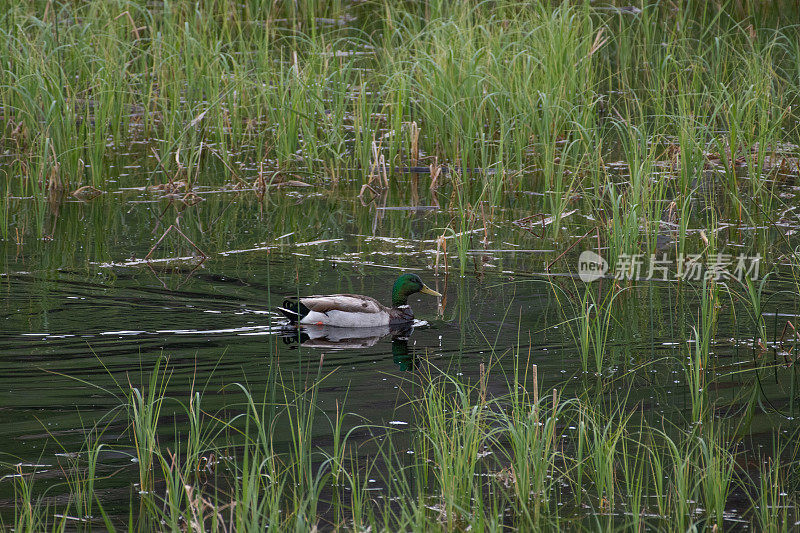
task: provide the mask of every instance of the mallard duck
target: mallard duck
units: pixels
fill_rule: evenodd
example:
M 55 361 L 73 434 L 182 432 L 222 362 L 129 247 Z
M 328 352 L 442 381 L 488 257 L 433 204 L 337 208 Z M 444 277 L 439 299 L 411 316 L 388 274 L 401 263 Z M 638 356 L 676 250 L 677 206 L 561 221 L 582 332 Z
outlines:
M 392 291 L 392 308 L 384 306 L 369 296 L 346 294 L 338 294 L 322 296 L 312 296 L 286 299 L 278 310 L 294 324 L 307 324 L 354 328 L 359 327 L 372 327 L 413 322 L 414 314 L 406 301 L 411 294 L 419 292 L 441 297 L 441 294 L 427 287 L 416 274 L 403 274 L 396 279 Z

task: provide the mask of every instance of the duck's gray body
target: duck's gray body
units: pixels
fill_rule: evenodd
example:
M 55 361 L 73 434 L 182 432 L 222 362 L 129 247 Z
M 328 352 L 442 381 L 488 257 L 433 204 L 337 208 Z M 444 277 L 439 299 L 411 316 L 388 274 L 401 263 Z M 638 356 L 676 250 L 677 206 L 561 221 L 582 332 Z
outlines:
M 390 308 L 384 306 L 374 299 L 366 296 L 347 294 L 311 296 L 287 300 L 279 310 L 293 322 L 298 324 L 305 325 L 333 326 L 350 328 L 363 327 L 376 327 L 413 321 L 414 316 L 411 308 L 407 305 Z

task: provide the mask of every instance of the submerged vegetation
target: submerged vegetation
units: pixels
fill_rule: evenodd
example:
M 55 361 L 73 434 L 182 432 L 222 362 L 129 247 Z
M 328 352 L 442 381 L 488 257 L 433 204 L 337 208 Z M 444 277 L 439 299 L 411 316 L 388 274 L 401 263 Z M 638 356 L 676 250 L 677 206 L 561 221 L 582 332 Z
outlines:
M 150 360 L 152 342 L 139 340 L 123 361 L 97 355 L 91 376 L 68 364 L 35 366 L 95 394 L 87 413 L 69 421 L 73 433 L 45 429 L 56 460 L 22 449 L 2 457 L 0 523 L 17 531 L 100 529 L 223 531 L 588 529 L 790 531 L 798 524 L 797 389 L 798 294 L 800 290 L 799 189 L 800 12 L 793 2 L 560 2 L 228 1 L 0 1 L 0 232 L 4 289 L 15 296 L 15 283 L 43 282 L 23 295 L 50 312 L 53 280 L 73 283 L 68 299 L 95 295 L 98 308 L 116 305 L 105 289 L 141 283 L 129 270 L 148 268 L 165 298 L 213 313 L 254 314 L 239 302 L 257 297 L 266 329 L 279 323 L 271 307 L 308 284 L 321 291 L 362 293 L 370 267 L 428 269 L 443 297 L 428 344 L 415 347 L 408 331 L 392 333 L 392 363 L 403 372 L 380 404 L 381 416 L 361 412 L 367 399 L 350 395 L 346 357 L 335 370 L 313 347 L 286 352 L 271 328 L 244 376 L 215 378 L 226 352 L 207 354 L 203 343 L 176 343 Z M 148 310 L 144 326 L 117 320 L 121 328 L 187 335 L 188 325 L 175 326 L 171 308 L 142 290 L 128 307 Z M 4 309 L 24 334 L 52 333 L 57 313 L 23 313 L 11 295 Z M 573 275 L 581 250 L 604 258 L 606 269 L 586 284 Z M 198 275 L 232 264 L 240 283 L 202 274 L 231 304 L 204 296 Z M 96 336 L 72 351 L 103 352 Z M 361 335 L 359 349 L 374 346 L 380 336 Z M 81 284 L 99 278 L 99 297 Z M 294 332 L 284 343 L 309 341 Z M 540 300 L 514 301 L 524 291 Z

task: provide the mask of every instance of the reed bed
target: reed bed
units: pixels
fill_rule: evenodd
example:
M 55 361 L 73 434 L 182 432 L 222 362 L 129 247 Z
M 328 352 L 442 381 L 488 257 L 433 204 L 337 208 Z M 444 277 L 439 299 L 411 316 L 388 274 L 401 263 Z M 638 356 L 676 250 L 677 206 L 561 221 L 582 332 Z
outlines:
M 381 530 L 413 529 L 445 531 L 562 528 L 639 530 L 643 528 L 720 528 L 732 526 L 725 513 L 733 501 L 749 500 L 751 508 L 734 517 L 784 531 L 795 521 L 795 495 L 788 485 L 796 467 L 791 437 L 781 441 L 754 467 L 736 459 L 743 453 L 728 424 L 703 411 L 692 424 L 683 427 L 648 419 L 646 413 L 621 402 L 614 407 L 586 399 L 562 397 L 558 391 L 544 393 L 533 369 L 516 368 L 503 395 L 486 395 L 487 375 L 477 383 L 459 380 L 430 365 L 414 377 L 422 385 L 413 399 L 414 425 L 407 431 L 374 424 L 347 413 L 345 401 L 330 416 L 315 401 L 327 378 L 319 373 L 303 383 L 285 382 L 277 372 L 269 372 L 267 392 L 257 396 L 244 384 L 231 385 L 230 404 L 219 411 L 205 411 L 202 392 L 190 390 L 187 398 L 164 397 L 163 389 L 171 374 L 169 361 L 158 362 L 144 388 L 127 385 L 125 401 L 89 433 L 83 450 L 71 455 L 65 482 L 36 492 L 37 474 L 21 472 L 15 476 L 15 530 L 157 529 L 218 531 L 310 529 Z M 127 517 L 107 513 L 100 493 L 115 475 L 99 474 L 104 457 L 122 454 L 134 458 L 139 474 Z M 152 431 L 169 403 L 172 419 L 185 421 L 180 433 L 170 434 L 163 425 Z M 320 423 L 333 435 L 326 445 L 315 444 L 313 434 Z M 121 423 L 129 429 L 111 440 L 103 433 Z M 356 440 L 355 435 L 366 429 L 372 438 Z M 47 497 L 65 491 L 67 497 Z
M 542 212 L 551 219 L 546 236 L 559 239 L 562 217 L 576 209 L 595 220 L 612 261 L 621 254 L 656 251 L 668 206 L 678 227 L 676 251 L 690 252 L 692 230 L 723 220 L 758 227 L 773 224 L 788 207 L 779 194 L 798 173 L 796 98 L 800 50 L 792 3 L 771 9 L 736 3 L 618 6 L 562 2 L 523 6 L 515 2 L 471 3 L 460 8 L 387 2 L 303 4 L 161 3 L 44 1 L 0 4 L 0 144 L 5 185 L 0 214 L 2 239 L 47 238 L 47 220 L 72 193 L 87 201 L 122 187 L 145 188 L 197 202 L 197 187 L 251 190 L 260 200 L 271 186 L 299 179 L 323 188 L 345 182 L 369 197 L 384 188 L 443 189 L 442 205 L 453 213 L 452 233 L 462 235 L 475 228 L 474 209 L 485 201 L 493 212 L 521 193 L 543 198 Z M 703 201 L 713 206 L 715 219 L 709 220 Z
M 599 189 L 606 160 L 621 142 L 635 200 L 650 189 L 648 168 L 655 161 L 673 160 L 685 194 L 692 171 L 712 156 L 735 188 L 742 181 L 735 171 L 737 163 L 746 163 L 749 193 L 763 200 L 771 195 L 762 176 L 771 151 L 796 139 L 793 114 L 798 60 L 797 27 L 789 22 L 791 9 L 739 8 L 736 2 L 713 4 L 593 8 L 588 2 L 526 6 L 513 2 L 430 8 L 391 2 L 337 3 L 300 8 L 258 2 L 244 6 L 218 2 L 142 4 L 127 2 L 41 2 L 4 4 L 0 21 L 0 105 L 3 121 L 3 148 L 16 156 L 8 172 L 15 195 L 91 185 L 114 189 L 116 180 L 106 169 L 112 154 L 138 146 L 145 148 L 145 164 L 156 184 L 179 170 L 199 185 L 221 180 L 217 173 L 203 171 L 211 161 L 221 161 L 231 174 L 250 181 L 259 163 L 278 170 L 306 169 L 318 179 L 334 179 L 350 169 L 369 169 L 372 143 L 376 143 L 391 170 L 435 162 L 473 171 L 482 180 L 500 186 L 538 190 L 558 197 L 581 188 Z

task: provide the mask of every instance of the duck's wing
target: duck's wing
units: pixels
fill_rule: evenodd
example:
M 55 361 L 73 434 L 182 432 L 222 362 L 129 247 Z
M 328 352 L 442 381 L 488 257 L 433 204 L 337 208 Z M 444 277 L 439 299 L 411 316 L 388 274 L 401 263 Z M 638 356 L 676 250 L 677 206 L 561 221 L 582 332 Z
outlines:
M 311 311 L 322 313 L 326 313 L 333 310 L 350 313 L 355 313 L 374 314 L 383 312 L 385 308 L 376 300 L 366 296 L 346 294 L 337 294 L 333 295 L 301 297 L 299 301 Z

